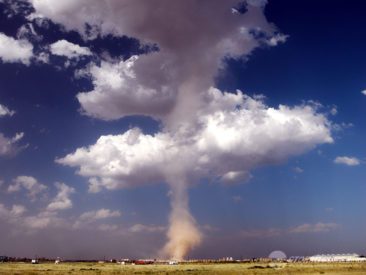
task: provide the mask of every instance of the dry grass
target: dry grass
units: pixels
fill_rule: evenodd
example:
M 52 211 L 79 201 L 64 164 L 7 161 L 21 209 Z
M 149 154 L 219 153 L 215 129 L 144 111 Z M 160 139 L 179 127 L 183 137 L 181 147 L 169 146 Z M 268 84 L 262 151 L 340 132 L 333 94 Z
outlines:
M 28 263 L 6 263 L 0 264 L 0 274 L 8 275 L 9 274 L 24 274 L 28 275 L 45 274 L 51 275 L 58 274 L 62 275 L 69 274 L 85 274 L 83 275 L 93 274 L 152 274 L 156 275 L 161 274 L 189 274 L 193 275 L 202 274 L 218 274 L 222 275 L 231 274 L 300 274 L 314 275 L 317 274 L 362 275 L 366 274 L 366 263 L 305 263 L 273 264 L 215 264 L 186 264 L 170 266 L 168 265 L 135 265 L 137 266 L 112 264 L 108 263 L 103 264 L 93 263 L 68 263 L 64 262 L 58 265 L 51 263 L 42 263 L 37 265 L 33 265 Z

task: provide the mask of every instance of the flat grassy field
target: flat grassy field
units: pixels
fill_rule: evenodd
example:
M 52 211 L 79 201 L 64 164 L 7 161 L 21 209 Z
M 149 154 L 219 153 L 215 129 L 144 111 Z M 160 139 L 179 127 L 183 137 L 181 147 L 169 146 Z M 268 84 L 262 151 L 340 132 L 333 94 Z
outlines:
M 231 274 L 320 274 L 344 275 L 345 274 L 360 275 L 366 275 L 366 263 L 273 263 L 269 264 L 249 263 L 221 264 L 190 264 L 168 265 L 157 264 L 155 265 L 120 265 L 113 263 L 106 263 L 102 264 L 94 263 L 71 263 L 63 262 L 58 265 L 51 263 L 41 263 L 37 265 L 33 265 L 29 263 L 0 263 L 0 274 L 24 274 L 28 275 L 33 274 L 63 274 L 149 274 L 218 274 L 222 275 Z

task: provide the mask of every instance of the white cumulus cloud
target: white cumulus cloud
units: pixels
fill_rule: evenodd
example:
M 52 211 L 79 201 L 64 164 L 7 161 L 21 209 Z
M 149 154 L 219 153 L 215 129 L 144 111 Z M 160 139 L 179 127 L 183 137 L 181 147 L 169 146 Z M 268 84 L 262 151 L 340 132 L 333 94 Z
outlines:
M 176 95 L 166 87 L 156 88 L 149 88 L 140 83 L 136 78 L 133 68 L 138 57 L 134 56 L 127 60 L 116 63 L 111 63 L 102 61 L 100 65 L 93 65 L 83 73 L 93 78 L 94 90 L 87 92 L 79 93 L 77 97 L 84 110 L 87 115 L 107 120 L 116 119 L 128 115 L 140 114 L 151 115 L 155 117 L 160 117 L 170 110 L 174 102 Z
M 32 229 L 42 229 L 48 227 L 48 226 L 50 223 L 51 219 L 48 217 L 28 216 L 30 217 L 25 217 L 24 221 L 24 225 Z
M 295 167 L 294 170 L 298 173 L 302 173 L 305 171 L 303 169 L 299 167 Z
M 5 137 L 1 132 L 0 135 L 0 156 L 5 155 L 11 155 L 15 154 L 25 147 L 20 147 L 16 144 L 24 135 L 24 133 L 17 133 L 13 138 L 9 138 Z
M 47 207 L 47 210 L 51 211 L 62 210 L 68 209 L 72 207 L 72 202 L 69 196 L 75 192 L 75 188 L 70 187 L 63 183 L 55 182 L 55 187 L 59 190 L 57 195 Z
M 344 164 L 349 166 L 353 166 L 361 164 L 360 163 L 359 159 L 355 158 L 356 157 L 339 156 L 334 159 L 334 162 L 338 164 Z
M 20 191 L 22 187 L 23 188 L 27 190 L 29 195 L 33 199 L 35 199 L 37 195 L 43 191 L 47 188 L 45 185 L 38 183 L 38 182 L 34 177 L 30 176 L 18 176 L 17 178 L 13 179 L 14 184 L 8 186 L 8 192 L 13 192 Z
M 12 221 L 16 220 L 18 217 L 23 216 L 21 215 L 27 211 L 27 209 L 23 206 L 14 204 L 10 210 L 6 208 L 3 204 L 0 204 L 0 218 L 6 219 Z
M 282 43 L 286 42 L 286 41 L 289 36 L 287 35 L 279 34 L 277 34 L 271 37 L 271 38 L 267 40 L 267 44 L 271 46 L 276 46 L 280 43 Z
M 33 56 L 33 45 L 26 40 L 23 39 L 17 40 L 2 33 L 0 33 L 0 58 L 1 58 L 3 62 L 9 62 L 11 63 L 20 62 L 26 65 L 30 65 L 30 60 Z
M 24 206 L 20 205 L 13 205 L 11 210 L 10 213 L 15 216 L 19 216 L 26 212 L 27 210 Z
M 93 55 L 87 47 L 82 47 L 76 44 L 74 44 L 65 40 L 60 40 L 50 45 L 50 49 L 52 54 L 61 56 L 65 56 L 69 58 L 76 58 L 85 55 Z
M 5 106 L 1 104 L 0 105 L 0 117 L 8 115 L 11 116 L 15 114 L 15 111 L 11 110 L 10 110 Z
M 216 89 L 211 89 L 206 96 L 207 102 L 205 108 L 199 110 L 198 121 L 191 125 L 182 124 L 176 133 L 161 132 L 154 135 L 145 135 L 137 128 L 132 129 L 120 135 L 101 136 L 95 145 L 80 148 L 63 158 L 57 159 L 59 163 L 79 168 L 78 173 L 91 179 L 94 185 L 103 186 L 110 189 L 160 182 L 167 180 L 167 170 L 176 165 L 185 170 L 192 177 L 198 178 L 211 176 L 220 180 L 225 183 L 238 183 L 248 181 L 250 170 L 263 165 L 277 163 L 284 161 L 291 156 L 300 154 L 315 147 L 318 143 L 332 143 L 330 124 L 324 115 L 316 113 L 310 106 L 297 106 L 292 108 L 282 105 L 277 108 L 268 107 L 261 101 L 243 95 L 239 92 L 235 94 L 223 93 Z M 179 165 L 175 162 L 176 158 L 180 160 Z
M 361 91 L 362 94 L 365 95 L 366 95 L 366 90 Z

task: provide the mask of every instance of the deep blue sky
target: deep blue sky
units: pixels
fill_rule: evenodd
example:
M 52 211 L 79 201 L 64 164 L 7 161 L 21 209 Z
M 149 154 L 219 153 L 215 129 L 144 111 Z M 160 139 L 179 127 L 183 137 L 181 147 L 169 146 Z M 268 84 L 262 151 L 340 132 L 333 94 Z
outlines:
M 279 104 L 294 106 L 312 100 L 323 105 L 320 111 L 326 113 L 335 127 L 332 131 L 333 144 L 322 144 L 313 149 L 275 165 L 261 166 L 251 171 L 253 177 L 248 183 L 231 186 L 226 186 L 203 179 L 189 190 L 191 212 L 201 226 L 206 236 L 199 247 L 190 252 L 189 257 L 216 258 L 225 256 L 244 257 L 267 256 L 272 250 L 282 250 L 288 255 L 309 255 L 317 253 L 339 253 L 354 252 L 365 255 L 366 226 L 365 213 L 366 177 L 365 171 L 366 151 L 366 96 L 360 92 L 366 89 L 366 1 L 314 1 L 269 0 L 264 13 L 268 21 L 276 25 L 279 31 L 288 36 L 287 40 L 274 47 L 263 45 L 241 59 L 227 58 L 225 67 L 216 78 L 216 86 L 223 91 L 234 92 L 238 89 L 249 95 L 263 94 L 267 105 L 277 108 Z M 111 234 L 94 230 L 101 223 L 118 226 L 127 230 L 137 223 L 153 227 L 167 227 L 169 208 L 168 187 L 165 183 L 111 191 L 104 189 L 99 193 L 88 193 L 88 178 L 75 174 L 76 169 L 56 163 L 54 159 L 63 157 L 81 147 L 94 144 L 100 136 L 121 134 L 134 127 L 140 127 L 145 134 L 154 134 L 162 130 L 161 122 L 147 116 L 129 116 L 109 121 L 83 115 L 76 96 L 79 92 L 92 90 L 93 84 L 89 78 L 74 78 L 75 71 L 86 67 L 90 62 L 101 63 L 97 57 L 108 51 L 110 58 L 128 59 L 131 55 L 156 51 L 158 46 L 145 47 L 135 38 L 109 36 L 86 41 L 75 31 L 68 31 L 48 20 L 48 27 L 34 26 L 36 32 L 44 38 L 40 41 L 29 39 L 33 46 L 35 55 L 45 47 L 62 39 L 90 49 L 95 55 L 81 57 L 75 64 L 65 68 L 66 58 L 50 54 L 48 64 L 32 61 L 29 65 L 0 61 L 0 104 L 16 112 L 12 115 L 0 116 L 0 133 L 9 138 L 22 131 L 25 136 L 15 144 L 19 152 L 0 155 L 0 204 L 10 211 L 13 205 L 22 205 L 27 209 L 23 217 L 37 217 L 59 192 L 53 182 L 62 182 L 76 190 L 69 196 L 74 206 L 59 212 L 57 216 L 73 223 L 83 213 L 104 208 L 120 212 L 119 216 L 88 224 L 89 228 L 75 229 L 49 226 L 34 229 L 19 224 L 0 211 L 0 254 L 19 256 L 48 255 L 74 258 L 109 257 L 155 257 L 156 247 L 162 247 L 165 241 L 164 230 L 118 235 L 118 240 Z M 28 22 L 21 13 L 8 17 L 7 3 L 0 3 L 0 32 L 14 39 L 19 28 Z M 33 201 L 24 188 L 16 192 L 8 192 L 17 176 L 33 176 L 38 183 L 49 187 Z M 335 163 L 336 157 L 347 157 L 357 160 L 358 164 Z M 299 227 L 304 228 L 302 232 L 289 232 Z M 333 116 L 329 112 L 333 109 L 338 110 Z M 67 250 L 68 245 L 73 247 L 73 253 Z

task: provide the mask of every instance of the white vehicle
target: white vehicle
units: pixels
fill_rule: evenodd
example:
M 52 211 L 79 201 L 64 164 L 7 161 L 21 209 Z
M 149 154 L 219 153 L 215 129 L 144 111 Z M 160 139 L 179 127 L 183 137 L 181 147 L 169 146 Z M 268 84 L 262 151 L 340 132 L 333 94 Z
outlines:
M 39 264 L 38 259 L 32 259 L 31 262 L 33 264 L 38 264 L 38 262 Z

